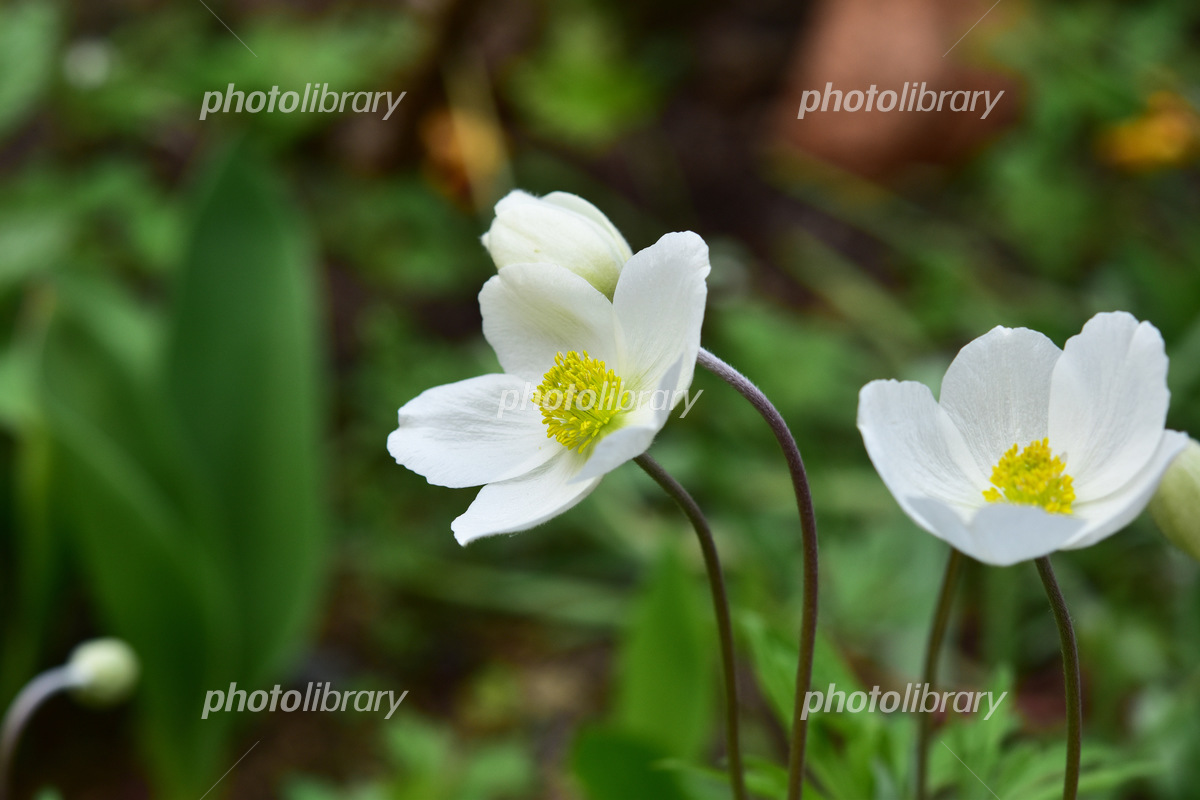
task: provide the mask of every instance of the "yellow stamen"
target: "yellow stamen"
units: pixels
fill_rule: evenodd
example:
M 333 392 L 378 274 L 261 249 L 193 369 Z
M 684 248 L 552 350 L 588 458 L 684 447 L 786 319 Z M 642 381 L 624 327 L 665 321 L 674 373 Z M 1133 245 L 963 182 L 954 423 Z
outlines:
M 584 452 L 596 439 L 604 428 L 623 410 L 623 383 L 613 370 L 607 368 L 604 361 L 591 358 L 585 350 L 582 354 L 570 350 L 565 356 L 560 351 L 556 356 L 554 366 L 547 372 L 533 399 L 541 408 L 548 438 L 553 438 L 569 449 Z
M 993 487 L 984 491 L 983 495 L 988 502 L 1006 502 L 1014 504 L 1039 506 L 1051 513 L 1070 514 L 1075 496 L 1072 477 L 1065 474 L 1065 463 L 1061 457 L 1052 455 L 1047 438 L 1038 441 L 1034 441 L 1018 453 L 1019 445 L 1015 444 L 1004 454 L 993 469 L 991 480 Z

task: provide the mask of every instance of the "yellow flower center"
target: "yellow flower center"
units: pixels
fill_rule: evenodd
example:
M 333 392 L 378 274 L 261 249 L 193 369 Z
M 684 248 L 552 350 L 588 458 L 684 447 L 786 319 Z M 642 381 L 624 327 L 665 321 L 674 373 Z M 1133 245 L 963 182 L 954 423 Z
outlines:
M 1060 456 L 1052 456 L 1047 437 L 1039 441 L 1034 441 L 1018 453 L 1019 445 L 1015 444 L 1003 455 L 992 471 L 991 482 L 993 486 L 982 493 L 988 502 L 1006 502 L 1014 504 L 1039 506 L 1051 513 L 1070 514 L 1075 496 L 1072 477 L 1065 474 L 1065 463 Z
M 596 439 L 604 428 L 621 412 L 624 392 L 622 380 L 601 360 L 591 358 L 585 350 L 582 354 L 570 350 L 565 356 L 560 351 L 556 356 L 554 366 L 547 372 L 533 399 L 541 408 L 548 438 L 553 438 L 569 449 L 584 452 Z

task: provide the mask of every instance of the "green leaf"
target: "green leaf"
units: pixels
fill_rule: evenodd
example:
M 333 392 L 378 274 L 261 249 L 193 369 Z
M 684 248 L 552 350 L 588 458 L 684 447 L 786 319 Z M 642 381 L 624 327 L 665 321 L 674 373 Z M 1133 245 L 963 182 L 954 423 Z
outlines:
M 625 635 L 619 659 L 615 720 L 620 728 L 657 745 L 670 755 L 688 758 L 698 755 L 711 736 L 711 716 L 714 687 L 712 678 L 713 666 L 718 657 L 714 637 L 707 635 L 709 620 L 701 617 L 702 606 L 692 576 L 687 572 L 674 548 L 666 547 L 632 616 L 632 622 Z
M 784 725 L 791 727 L 796 691 L 796 673 L 799 656 L 798 643 L 793 639 L 785 637 L 770 629 L 762 618 L 755 614 L 747 612 L 739 616 L 740 627 L 749 644 L 755 674 L 772 707 Z M 862 689 L 861 685 L 834 646 L 825 636 L 818 634 L 816 641 L 811 691 L 826 692 L 831 683 L 837 685 L 837 690 L 848 693 Z
M 325 552 L 326 524 L 319 466 L 321 455 L 315 266 L 299 221 L 265 166 L 237 150 L 214 165 L 201 192 L 193 234 L 178 285 L 168 338 L 167 386 L 192 453 L 216 500 L 218 521 L 216 530 L 244 630 L 246 681 L 256 680 L 281 667 L 313 620 Z
M 59 28 L 58 11 L 54 3 L 24 2 L 0 10 L 0 136 L 4 135 L 26 115 L 49 83 L 54 65 L 54 54 Z
M 582 787 L 586 800 L 687 800 L 674 771 L 668 769 L 661 763 L 666 754 L 635 736 L 614 730 L 593 727 L 581 731 L 574 745 L 571 762 L 573 770 Z
M 29 347 L 14 345 L 0 353 L 0 427 L 15 433 L 36 416 L 36 397 L 33 358 Z
M 226 723 L 220 719 L 198 724 L 196 705 L 203 693 L 230 672 L 230 633 L 239 617 L 226 606 L 227 586 L 220 580 L 204 531 L 196 477 L 183 463 L 164 397 L 147 370 L 146 353 L 154 350 L 132 330 L 146 331 L 127 306 L 103 285 L 74 286 L 67 280 L 61 284 L 59 310 L 47 336 L 39 377 L 39 390 L 52 448 L 51 506 L 56 521 L 71 532 L 76 560 L 106 629 L 130 642 L 144 664 L 136 702 L 145 745 L 162 792 L 171 798 L 200 791 L 218 764 Z
M 216 767 L 225 726 L 223 718 L 196 725 L 198 699 L 228 670 L 220 664 L 226 651 L 218 621 L 224 616 L 213 608 L 221 593 L 208 584 L 203 554 L 190 547 L 182 526 L 139 465 L 95 428 L 62 412 L 57 414 L 58 465 L 61 496 L 69 496 L 79 558 L 83 561 L 91 589 L 113 633 L 130 642 L 142 660 L 143 676 L 137 701 L 143 710 L 141 722 L 153 765 L 167 795 L 183 794 L 200 787 Z
M 4 423 L 11 426 L 15 444 L 2 466 L 6 485 L 12 486 L 12 496 L 3 498 L 0 509 L 0 548 L 10 560 L 0 568 L 0 641 L 4 656 L 0 663 L 0 707 L 4 707 L 24 683 L 35 674 L 41 649 L 60 601 L 65 547 L 59 526 L 54 524 L 50 489 L 53 445 L 44 423 L 36 413 L 36 392 L 28 348 L 12 348 L 0 367 L 0 386 L 4 383 L 6 368 L 20 362 L 20 410 Z
M 31 277 L 45 271 L 48 267 L 64 260 L 71 238 L 70 224 L 67 215 L 58 210 L 51 212 L 36 210 L 5 208 L 4 220 L 0 220 L 0 293 L 6 293 L 20 286 Z
M 502 742 L 479 747 L 469 754 L 467 763 L 461 767 L 461 779 L 455 800 L 491 800 L 498 797 L 518 798 L 528 796 L 532 793 L 534 771 L 529 755 L 521 744 L 514 742 Z
M 784 800 L 788 792 L 788 771 L 786 767 L 774 762 L 752 756 L 745 758 L 745 776 L 747 789 L 754 796 Z M 726 798 L 730 797 L 730 786 L 727 772 L 708 767 L 672 760 L 663 763 L 683 776 L 691 780 L 689 786 L 691 793 L 703 797 Z M 825 796 L 818 793 L 810 781 L 805 781 L 804 796 L 817 800 L 825 800 Z

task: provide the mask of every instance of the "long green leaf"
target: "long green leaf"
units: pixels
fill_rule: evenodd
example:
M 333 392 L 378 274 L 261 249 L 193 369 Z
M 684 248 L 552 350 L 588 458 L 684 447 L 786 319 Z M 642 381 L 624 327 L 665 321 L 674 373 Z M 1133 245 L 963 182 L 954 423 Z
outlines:
M 318 323 L 314 271 L 299 219 L 293 215 L 264 167 L 237 151 L 217 163 L 201 191 L 194 231 L 179 280 L 168 338 L 168 388 L 189 445 L 217 500 L 219 523 L 215 531 L 229 571 L 247 648 L 240 678 L 257 681 L 282 665 L 311 623 L 319 588 L 326 527 L 320 484 L 320 404 L 318 398 Z

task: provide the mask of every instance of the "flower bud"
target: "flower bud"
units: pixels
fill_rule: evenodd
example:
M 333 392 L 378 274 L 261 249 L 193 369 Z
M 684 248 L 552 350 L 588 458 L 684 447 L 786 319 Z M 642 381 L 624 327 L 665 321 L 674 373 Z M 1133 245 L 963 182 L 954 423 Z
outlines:
M 138 682 L 140 671 L 139 660 L 130 646 L 123 641 L 115 638 L 102 638 L 83 643 L 73 651 L 67 665 L 76 682 L 72 690 L 73 697 L 85 704 L 100 707 L 110 706 L 120 703 L 130 695 Z
M 628 244 L 612 223 L 591 203 L 571 193 L 555 192 L 539 198 L 522 191 L 512 191 L 496 204 L 494 221 L 482 240 L 498 269 L 514 264 L 539 263 L 554 263 L 569 269 L 582 277 L 611 299 L 621 270 L 632 254 Z
M 1194 558 L 1200 561 L 1200 443 L 1191 438 L 1184 449 L 1171 464 L 1149 506 L 1153 519 L 1167 538 Z

